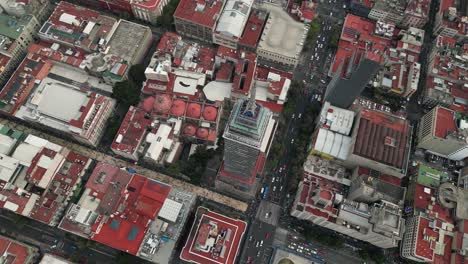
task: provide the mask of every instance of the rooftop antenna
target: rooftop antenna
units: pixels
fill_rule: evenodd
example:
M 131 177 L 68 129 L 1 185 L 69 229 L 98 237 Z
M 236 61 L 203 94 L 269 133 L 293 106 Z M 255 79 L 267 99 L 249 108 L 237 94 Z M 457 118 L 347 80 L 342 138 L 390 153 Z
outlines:
M 256 105 L 255 97 L 256 93 L 256 90 L 255 85 L 251 90 L 249 99 L 247 103 L 247 105 L 243 113 L 243 115 L 251 117 L 253 117 L 255 113 Z

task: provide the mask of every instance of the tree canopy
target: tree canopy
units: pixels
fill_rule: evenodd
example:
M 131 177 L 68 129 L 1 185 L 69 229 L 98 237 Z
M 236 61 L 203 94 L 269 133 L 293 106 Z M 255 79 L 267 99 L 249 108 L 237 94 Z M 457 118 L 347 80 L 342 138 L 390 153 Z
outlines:
M 167 29 L 172 29 L 174 23 L 174 19 L 173 15 L 180 1 L 181 0 L 171 0 L 163 9 L 162 15 L 157 18 L 157 24 Z
M 113 96 L 118 102 L 123 104 L 127 106 L 134 105 L 138 104 L 139 100 L 140 87 L 130 80 L 125 80 L 115 84 L 113 88 Z

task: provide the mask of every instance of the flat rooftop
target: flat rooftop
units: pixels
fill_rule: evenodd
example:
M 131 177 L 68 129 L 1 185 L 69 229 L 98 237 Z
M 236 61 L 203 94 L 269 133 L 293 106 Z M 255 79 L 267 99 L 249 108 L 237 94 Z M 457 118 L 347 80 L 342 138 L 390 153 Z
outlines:
M 437 106 L 436 111 L 435 130 L 434 132 L 436 137 L 445 139 L 447 135 L 451 132 L 455 132 L 459 130 L 458 129 L 456 122 L 455 116 L 455 112 L 449 109 L 443 107 Z
M 433 168 L 423 163 L 420 163 L 418 167 L 417 181 L 418 183 L 428 187 L 435 188 L 439 186 L 442 183 L 447 181 L 449 176 L 446 172 L 443 172 Z
M 242 35 L 239 40 L 239 44 L 251 47 L 257 47 L 259 41 L 263 31 L 263 28 L 266 22 L 267 14 L 265 11 L 254 9 L 252 9 L 246 25 Z
M 193 194 L 179 191 L 166 184 L 129 172 L 125 169 L 101 162 L 95 168 L 87 183 L 86 188 L 79 202 L 70 207 L 60 224 L 60 228 L 92 240 L 105 244 L 109 246 L 149 260 L 155 261 L 159 259 L 158 263 L 168 263 L 176 243 L 183 228 L 195 198 Z
M 23 16 L 20 18 L 6 14 L 0 14 L 0 34 L 9 38 L 15 40 L 20 36 L 22 32 L 24 27 L 28 25 L 32 18 L 32 16 L 31 15 L 27 15 Z
M 180 258 L 185 261 L 201 264 L 234 264 L 239 252 L 240 244 L 247 227 L 247 223 L 241 220 L 231 218 L 214 212 L 204 207 L 198 207 L 196 215 L 196 219 L 193 224 L 188 238 L 180 255 Z
M 44 79 L 48 74 L 53 65 L 51 61 L 41 59 L 38 55 L 28 54 L 27 56 L 17 68 L 7 83 L 0 92 L 0 109 L 8 114 L 13 115 L 26 100 L 29 96 L 32 89 L 35 87 L 35 83 Z
M 410 148 L 409 141 L 410 143 L 411 128 L 408 121 L 386 113 L 378 111 L 374 111 L 367 109 L 362 109 L 357 129 L 355 143 L 353 149 L 353 154 L 361 156 L 372 160 L 381 163 L 400 169 L 405 170 Z
M 32 263 L 34 258 L 36 257 L 37 249 L 27 245 L 3 236 L 0 236 L 0 255 L 3 262 L 7 264 L 13 264 Z
M 180 19 L 194 23 L 208 28 L 213 29 L 221 13 L 224 4 L 224 0 L 202 0 L 198 1 L 194 0 L 181 0 L 174 14 L 175 19 Z
M 48 78 L 43 81 L 46 83 L 40 95 L 40 99 L 38 100 L 37 109 L 40 113 L 60 120 L 64 122 L 69 122 L 73 119 L 76 119 L 80 112 L 81 107 L 87 104 L 88 100 L 86 94 L 72 88 L 68 87 L 62 83 L 56 82 Z M 61 98 L 61 101 L 56 99 Z
M 363 58 L 366 58 L 378 62 L 382 61 L 382 55 L 387 48 L 391 47 L 391 39 L 380 36 L 374 34 L 376 27 L 376 23 L 371 20 L 350 14 L 348 14 L 345 19 L 338 46 L 333 63 L 330 70 L 334 74 L 342 63 L 343 65 L 341 75 L 346 77 L 346 69 L 352 65 L 358 65 Z
M 107 46 L 110 47 L 108 51 L 110 53 L 118 56 L 128 63 L 132 63 L 134 59 L 136 54 L 144 47 L 140 47 L 141 43 L 143 43 L 148 34 L 151 34 L 149 27 L 128 21 L 124 20 L 120 20 L 117 27 L 113 33 L 109 41 Z
M 145 118 L 146 113 L 143 109 L 136 107 L 130 106 L 128 111 L 111 146 L 111 149 L 121 152 L 132 154 L 136 152 L 138 147 L 141 143 L 146 133 L 148 127 L 151 123 L 151 119 Z
M 294 58 L 298 58 L 304 44 L 307 33 L 306 26 L 302 23 L 295 20 L 285 11 L 281 7 L 271 4 L 265 3 L 261 6 L 269 12 L 269 17 L 257 48 L 270 52 Z
M 38 37 L 66 43 L 70 46 L 74 46 L 82 48 L 88 51 L 97 51 L 101 40 L 107 39 L 112 32 L 113 27 L 117 20 L 111 17 L 105 16 L 96 11 L 84 7 L 61 1 L 57 6 L 48 20 L 43 25 L 39 32 Z

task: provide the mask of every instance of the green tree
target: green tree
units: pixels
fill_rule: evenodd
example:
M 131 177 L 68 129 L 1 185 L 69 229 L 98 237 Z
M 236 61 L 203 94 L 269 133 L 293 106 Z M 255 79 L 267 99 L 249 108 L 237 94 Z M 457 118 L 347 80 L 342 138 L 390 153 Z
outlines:
M 22 229 L 32 221 L 30 219 L 25 217 L 21 215 L 15 215 L 14 218 L 15 218 L 15 222 L 16 226 L 20 229 Z
M 169 165 L 166 169 L 167 174 L 175 176 L 179 175 L 181 171 L 181 165 L 180 160 Z
M 196 148 L 195 153 L 190 156 L 187 162 L 183 163 L 182 168 L 182 172 L 190 178 L 192 183 L 197 185 L 201 183 L 201 178 L 206 168 L 207 162 L 215 156 L 216 151 L 212 149 L 207 149 L 206 145 L 201 145 Z
M 312 45 L 314 39 L 316 39 L 320 31 L 320 22 L 318 18 L 315 18 L 311 23 L 307 34 L 305 47 L 307 48 L 311 46 L 309 45 Z
M 138 104 L 140 91 L 139 86 L 138 86 L 130 80 L 125 80 L 115 84 L 113 88 L 113 97 L 120 103 L 121 103 L 126 106 L 134 105 Z
M 143 84 L 144 81 L 146 81 L 146 77 L 144 73 L 146 68 L 143 64 L 137 64 L 135 65 L 134 65 L 130 68 L 128 76 L 130 81 L 131 81 L 136 85 L 139 87 Z
M 329 46 L 334 49 L 336 49 L 338 48 L 338 44 L 340 37 L 340 31 L 339 27 L 334 27 L 332 35 L 330 41 Z
M 171 29 L 173 28 L 174 20 L 173 15 L 180 1 L 181 0 L 171 0 L 163 9 L 162 15 L 157 18 L 157 24 L 167 29 Z
M 131 255 L 125 252 L 120 252 L 120 254 L 118 255 L 116 260 L 118 264 L 129 264 L 134 263 L 134 257 Z

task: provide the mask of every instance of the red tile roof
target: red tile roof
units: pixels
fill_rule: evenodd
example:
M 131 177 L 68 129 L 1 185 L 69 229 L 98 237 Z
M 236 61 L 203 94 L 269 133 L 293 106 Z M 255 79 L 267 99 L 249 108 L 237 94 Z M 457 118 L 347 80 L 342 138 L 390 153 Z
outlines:
M 53 65 L 53 63 L 49 60 L 44 60 L 36 54 L 28 54 L 26 58 L 21 63 L 7 83 L 0 92 L 0 102 L 4 102 L 5 106 L 1 110 L 11 115 L 13 115 L 26 100 L 30 94 L 31 91 L 34 86 L 35 82 L 44 79 L 48 74 Z
M 194 23 L 209 28 L 213 30 L 217 20 L 222 10 L 223 4 L 224 6 L 224 1 L 218 0 L 181 0 L 174 14 L 175 19 L 180 19 Z
M 135 6 L 142 9 L 145 9 L 151 12 L 155 11 L 159 9 L 161 5 L 164 1 L 158 0 L 146 0 L 144 1 L 133 1 L 131 2 L 132 6 Z
M 0 54 L 0 76 L 5 71 L 6 67 L 9 63 L 11 59 L 11 56 L 3 54 Z
M 227 62 L 221 64 L 221 65 L 216 74 L 216 80 L 219 81 L 225 81 L 229 82 L 231 79 L 233 74 L 234 68 L 234 66 L 232 62 L 227 61 Z
M 445 222 L 453 224 L 454 222 L 451 216 L 450 210 L 443 207 L 437 202 L 433 204 L 431 198 L 437 200 L 436 193 L 435 189 L 429 188 L 417 183 L 415 184 L 414 201 L 414 207 L 421 211 L 427 211 L 427 215 Z M 433 209 L 429 210 L 429 205 L 431 205 Z
M 427 17 L 429 13 L 430 3 L 432 1 L 428 0 L 410 0 L 408 3 L 407 7 L 406 5 L 405 13 L 410 13 L 417 14 L 422 17 Z
M 458 1 L 452 0 L 441 0 L 440 3 L 439 14 L 440 12 L 443 16 L 442 21 L 442 25 L 448 28 L 455 30 L 458 34 L 462 36 L 466 36 L 467 33 L 468 35 L 468 22 L 466 19 L 466 11 L 464 14 L 463 11 L 459 9 L 464 7 L 460 6 L 462 5 L 458 5 Z M 446 15 L 451 7 L 456 8 L 457 10 L 456 18 L 453 21 L 448 18 L 448 15 Z M 465 17 L 465 20 L 463 20 L 462 16 L 463 13 Z
M 6 261 L 5 264 L 17 264 L 32 263 L 32 259 L 34 255 L 33 249 L 30 247 L 15 241 L 6 237 L 0 236 L 0 256 L 4 257 L 3 261 Z
M 158 43 L 156 49 L 155 54 L 157 54 L 157 57 L 161 57 L 167 54 L 173 56 L 173 53 L 176 46 L 178 42 L 182 39 L 181 36 L 173 32 L 165 32 Z
M 200 206 L 197 211 L 197 221 L 194 221 L 190 234 L 180 255 L 181 260 L 202 264 L 231 264 L 235 263 L 236 258 L 239 252 L 240 244 L 242 238 L 246 230 L 247 224 L 243 221 L 231 218 L 214 212 Z M 211 238 L 215 239 L 215 244 L 211 250 L 207 251 L 202 251 L 195 245 L 205 246 L 207 238 Z M 217 236 L 225 231 L 224 237 Z
M 261 37 L 264 25 L 266 21 L 264 18 L 267 16 L 263 17 L 257 15 L 259 11 L 255 10 L 252 10 L 248 19 L 243 33 L 239 40 L 239 44 L 242 45 L 254 48 L 256 48 Z
M 162 183 L 154 181 L 145 177 L 138 175 L 131 175 L 125 172 L 124 174 L 129 181 L 117 181 L 121 187 L 119 191 L 112 196 L 114 203 L 113 207 L 104 215 L 111 216 L 106 222 L 101 216 L 93 226 L 94 233 L 91 238 L 96 241 L 131 254 L 136 255 L 147 230 L 149 221 L 154 220 L 168 195 L 171 187 Z M 111 178 L 108 180 L 119 180 L 113 178 L 112 175 L 102 175 L 103 170 L 100 169 L 98 175 L 100 177 Z M 107 169 L 103 169 L 107 171 L 110 166 L 112 171 L 121 169 L 106 164 Z M 109 188 L 111 182 L 104 179 L 107 183 L 107 193 L 110 189 L 114 190 L 114 188 Z M 96 180 L 95 174 L 95 171 L 89 180 Z M 105 202 L 105 198 L 100 205 Z M 103 165 L 101 162 L 98 166 Z M 123 210 L 117 209 L 118 208 L 123 208 Z
M 240 51 L 238 63 L 235 66 L 234 77 L 232 87 L 232 91 L 236 93 L 240 93 L 245 95 L 249 94 L 251 86 L 252 85 L 255 71 L 257 65 L 256 54 L 249 52 L 244 51 Z
M 83 156 L 70 151 L 65 158 L 65 161 L 60 170 L 54 175 L 49 184 L 49 188 L 47 189 L 36 203 L 31 213 L 30 217 L 36 220 L 47 224 L 51 223 L 54 217 L 61 216 L 61 207 L 65 206 L 69 203 L 67 199 L 73 195 L 72 191 L 75 187 L 75 185 L 81 183 L 80 179 L 83 175 L 89 164 L 89 158 Z M 65 201 L 62 199 L 66 198 Z
M 313 175 L 309 173 L 305 173 L 303 181 L 303 188 L 300 194 L 299 205 L 300 203 L 304 207 L 306 211 L 314 215 L 322 217 L 327 219 L 334 220 L 337 214 L 337 209 L 333 207 L 332 201 L 337 193 L 342 193 L 343 187 L 342 185 L 336 182 L 331 181 L 321 177 Z M 315 192 L 318 192 L 320 196 L 321 200 L 325 200 L 330 202 L 326 206 L 320 205 L 321 206 L 316 205 L 316 202 L 313 197 Z
M 450 37 L 438 35 L 436 42 L 436 46 L 434 49 L 435 54 L 433 57 L 433 62 L 429 65 L 433 68 L 429 68 L 428 72 L 432 75 L 437 76 L 450 80 L 454 82 L 459 82 L 464 76 L 468 76 L 468 69 L 465 67 L 463 67 L 463 61 L 460 61 L 460 57 L 464 54 L 468 53 L 468 46 L 465 48 L 457 48 L 456 46 L 457 44 L 456 39 Z
M 57 39 L 67 43 L 71 46 L 77 46 L 91 51 L 95 51 L 99 48 L 96 40 L 107 37 L 117 20 L 111 17 L 101 15 L 99 12 L 86 8 L 63 1 L 61 1 L 57 6 L 42 29 L 41 28 L 40 36 L 48 36 L 48 38 Z M 87 25 L 92 22 L 96 23 L 94 27 L 98 29 L 92 34 L 82 34 Z M 70 22 L 73 18 L 73 22 L 69 23 Z M 67 18 L 63 19 L 65 15 Z
M 439 236 L 438 232 L 434 231 L 429 228 L 429 219 L 423 217 L 419 217 L 419 223 L 417 236 L 416 241 L 416 255 L 432 261 L 433 259 L 435 244 Z M 427 237 L 429 239 L 423 239 Z
M 374 111 L 367 109 L 362 109 L 359 125 L 356 135 L 356 140 L 354 145 L 353 154 L 357 155 L 397 168 L 403 168 L 409 151 L 409 139 L 410 129 L 408 121 L 386 113 L 378 111 Z M 391 142 L 386 141 L 391 140 Z
M 128 111 L 111 146 L 113 150 L 130 154 L 134 154 L 144 139 L 145 134 L 147 128 L 151 123 L 151 119 L 145 117 L 145 112 L 141 108 L 130 106 Z M 116 141 L 119 140 L 119 142 Z
M 446 108 L 441 107 L 437 107 L 436 114 L 435 126 L 435 130 L 434 132 L 436 137 L 442 138 L 446 138 L 447 134 L 450 132 L 454 132 L 458 130 L 456 123 L 455 117 L 455 113 L 452 111 Z
M 331 70 L 331 73 L 335 73 L 338 70 L 339 64 L 344 63 L 341 74 L 344 78 L 345 71 L 350 63 L 358 65 L 363 57 L 377 62 L 382 63 L 383 58 L 382 56 L 389 47 L 391 47 L 391 40 L 380 36 L 374 35 L 375 26 L 375 22 L 368 19 L 349 14 L 346 17 L 338 45 L 338 49 L 335 56 Z
M 86 52 L 78 48 L 70 49 L 60 45 L 58 49 L 52 49 L 53 44 L 44 42 L 37 43 L 32 43 L 28 48 L 28 52 L 39 55 L 45 59 L 50 59 L 54 61 L 64 63 L 75 67 L 79 67 L 82 62 L 85 58 Z
M 311 1 L 303 1 L 301 5 L 301 8 L 302 18 L 308 20 L 313 20 L 315 16 L 315 11 L 317 7 L 317 4 L 316 4 Z

